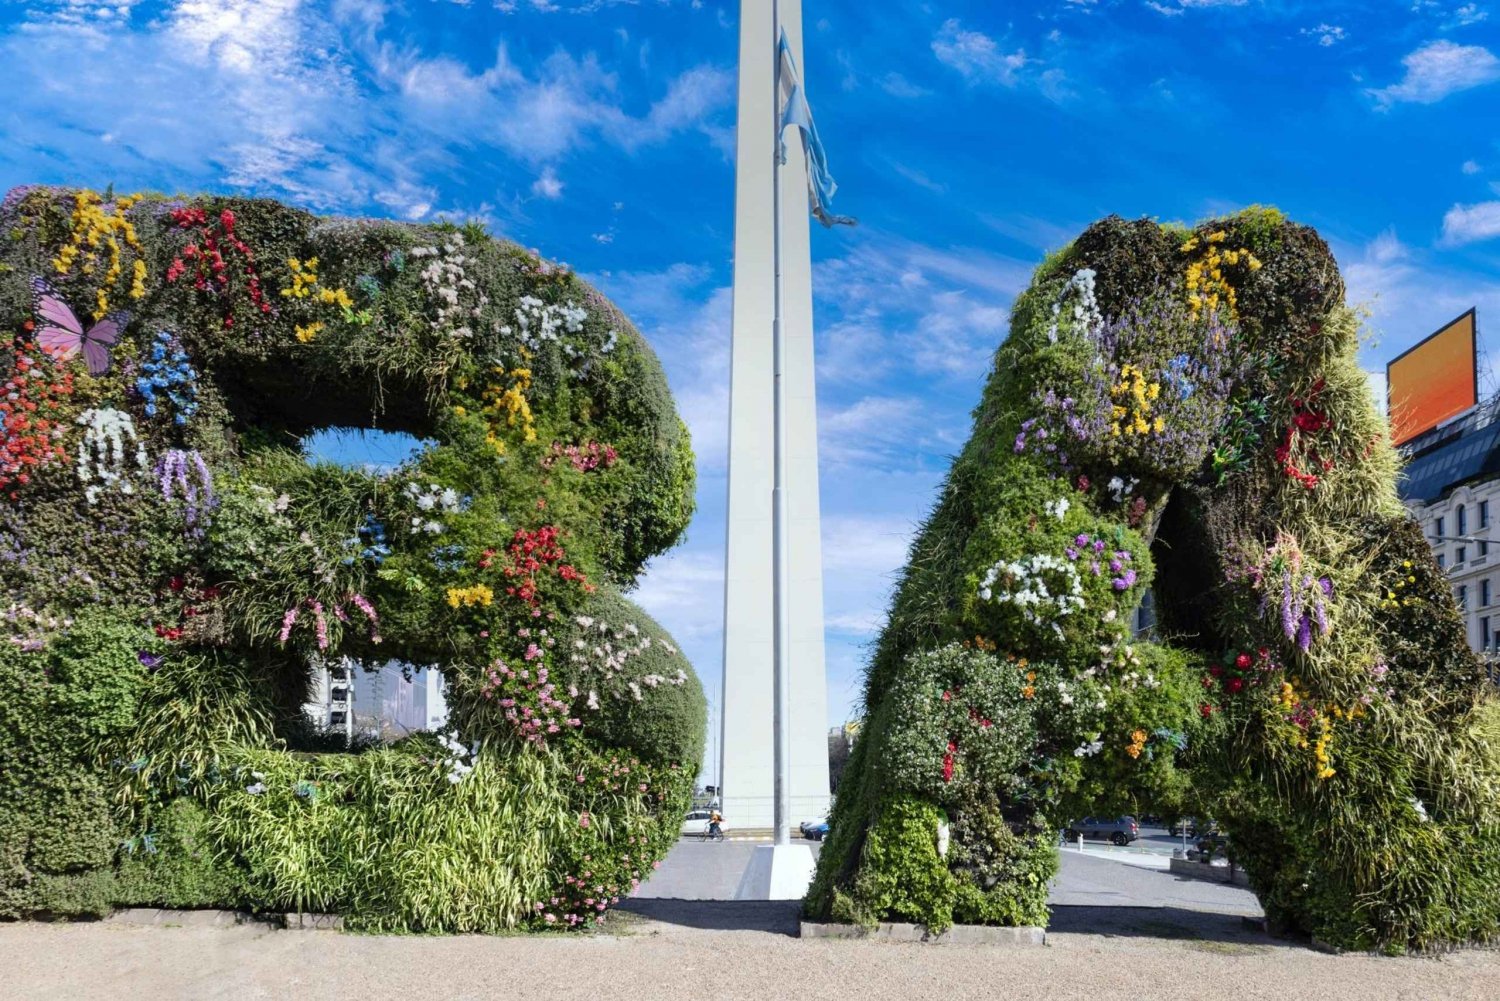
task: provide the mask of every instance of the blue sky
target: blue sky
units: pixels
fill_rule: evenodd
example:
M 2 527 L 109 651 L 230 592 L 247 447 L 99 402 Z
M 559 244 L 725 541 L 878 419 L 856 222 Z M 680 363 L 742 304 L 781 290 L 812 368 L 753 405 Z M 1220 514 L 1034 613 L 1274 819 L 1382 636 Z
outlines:
M 859 669 L 909 540 L 967 426 L 992 349 L 1004 335 L 1007 307 L 1043 253 L 1109 212 L 1189 220 L 1258 202 L 1274 204 L 1324 232 L 1345 269 L 1353 298 L 1371 309 L 1365 364 L 1372 370 L 1442 322 L 1477 304 L 1483 340 L 1500 318 L 1500 3 L 1441 0 L 1306 4 L 1268 0 L 971 0 L 806 0 L 805 78 L 841 191 L 835 208 L 861 218 L 859 229 L 814 233 L 831 723 L 842 720 L 857 700 Z M 724 510 L 737 5 L 716 0 L 167 0 L 0 0 L 0 189 L 28 182 L 247 192 L 285 198 L 317 210 L 416 219 L 473 218 L 588 275 L 627 310 L 661 354 L 700 455 L 700 512 L 683 547 L 654 564 L 639 597 L 675 633 L 717 696 Z M 1492 339 L 1485 388 L 1496 390 Z

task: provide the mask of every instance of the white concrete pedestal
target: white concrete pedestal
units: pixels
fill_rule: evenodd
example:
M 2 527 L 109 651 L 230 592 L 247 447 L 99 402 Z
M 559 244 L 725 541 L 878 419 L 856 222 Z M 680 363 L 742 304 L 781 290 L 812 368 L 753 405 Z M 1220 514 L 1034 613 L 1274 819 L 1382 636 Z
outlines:
M 785 900 L 800 899 L 805 896 L 812 880 L 814 869 L 814 859 L 809 845 L 757 845 L 733 898 L 737 900 Z

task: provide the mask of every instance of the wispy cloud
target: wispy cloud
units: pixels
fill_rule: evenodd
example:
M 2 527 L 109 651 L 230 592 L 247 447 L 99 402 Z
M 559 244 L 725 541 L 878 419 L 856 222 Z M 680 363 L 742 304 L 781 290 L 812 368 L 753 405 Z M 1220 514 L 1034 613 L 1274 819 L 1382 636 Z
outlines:
M 915 84 L 898 72 L 889 72 L 880 79 L 879 85 L 885 92 L 902 99 L 913 99 L 928 96 L 933 92 L 929 89 Z
M 1454 246 L 1493 239 L 1500 236 L 1500 201 L 1489 201 L 1471 205 L 1456 204 L 1444 215 L 1442 235 L 1445 243 Z
M 558 177 L 553 167 L 547 166 L 531 186 L 531 191 L 534 196 L 549 200 L 555 200 L 560 198 L 564 189 L 565 185 Z
M 1402 59 L 1406 72 L 1402 81 L 1384 88 L 1367 90 L 1380 108 L 1387 109 L 1398 103 L 1432 104 L 1452 94 L 1500 80 L 1500 59 L 1484 47 L 1457 44 L 1446 39 L 1426 43 Z
M 958 19 L 949 19 L 942 25 L 930 46 L 938 60 L 959 72 L 969 83 L 993 83 L 1009 87 L 1016 85 L 1018 72 L 1028 63 L 1024 50 L 1018 49 L 1013 52 L 1004 52 L 994 39 L 981 32 L 964 29 Z
M 1313 27 L 1301 29 L 1299 33 L 1305 37 L 1315 38 L 1320 46 L 1331 47 L 1347 38 L 1347 32 L 1342 26 L 1332 25 L 1325 23 L 1321 23 Z

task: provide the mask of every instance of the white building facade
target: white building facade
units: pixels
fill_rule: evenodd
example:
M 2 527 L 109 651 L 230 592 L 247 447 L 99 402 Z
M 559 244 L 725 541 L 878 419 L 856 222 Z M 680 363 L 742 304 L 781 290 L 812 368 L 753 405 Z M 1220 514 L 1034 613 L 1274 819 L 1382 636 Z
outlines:
M 1456 600 L 1466 620 L 1469 644 L 1476 652 L 1500 653 L 1500 489 L 1500 399 L 1487 402 L 1471 414 L 1439 430 L 1426 433 L 1404 448 L 1408 461 L 1400 482 L 1401 499 L 1420 525 L 1434 551 L 1439 564 L 1448 574 Z

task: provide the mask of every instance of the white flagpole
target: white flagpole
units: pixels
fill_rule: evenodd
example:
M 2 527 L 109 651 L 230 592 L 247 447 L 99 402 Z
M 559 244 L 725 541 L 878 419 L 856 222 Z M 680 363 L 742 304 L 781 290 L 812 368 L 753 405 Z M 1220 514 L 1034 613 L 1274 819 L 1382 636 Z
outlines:
M 772 524 L 773 548 L 773 641 L 774 845 L 789 845 L 790 811 L 790 770 L 789 693 L 788 677 L 790 642 L 788 570 L 789 565 L 787 496 L 786 492 L 785 349 L 782 310 L 783 299 L 781 221 L 782 182 L 781 131 L 781 90 L 782 56 L 779 0 L 772 0 L 773 49 L 775 61 L 772 108 L 776 140 L 773 144 L 773 259 L 774 277 L 772 334 L 773 346 L 773 501 Z

